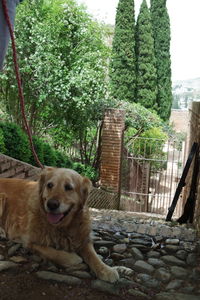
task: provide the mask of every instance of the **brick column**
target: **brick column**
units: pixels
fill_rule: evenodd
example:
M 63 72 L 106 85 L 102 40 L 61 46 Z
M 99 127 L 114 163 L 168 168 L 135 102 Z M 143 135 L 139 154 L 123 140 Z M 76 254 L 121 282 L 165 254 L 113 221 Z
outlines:
M 100 179 L 101 185 L 111 190 L 111 191 L 119 193 L 120 191 L 120 179 L 122 148 L 123 137 L 124 125 L 125 114 L 124 110 L 116 109 L 108 109 L 105 114 L 102 131 L 101 142 Z

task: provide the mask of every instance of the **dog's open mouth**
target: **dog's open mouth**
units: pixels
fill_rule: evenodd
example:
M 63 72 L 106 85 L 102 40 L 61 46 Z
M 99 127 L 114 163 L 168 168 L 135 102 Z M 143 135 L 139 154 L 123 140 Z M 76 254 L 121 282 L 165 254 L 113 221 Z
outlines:
M 66 212 L 62 213 L 47 213 L 47 218 L 49 222 L 49 223 L 53 224 L 57 224 L 61 222 L 69 213 L 71 210 L 73 206 L 74 205 L 71 205 Z

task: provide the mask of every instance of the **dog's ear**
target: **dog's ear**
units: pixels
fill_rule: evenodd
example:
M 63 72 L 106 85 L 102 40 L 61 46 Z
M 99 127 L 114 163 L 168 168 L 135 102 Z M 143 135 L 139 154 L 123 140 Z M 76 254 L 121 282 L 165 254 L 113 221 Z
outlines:
M 7 197 L 5 193 L 0 193 L 0 217 L 4 216 L 3 215 L 4 209 L 5 209 L 6 201 Z
M 50 167 L 45 167 L 42 171 L 40 175 L 39 182 L 39 194 L 41 195 L 43 191 L 44 185 L 45 181 L 46 183 L 46 178 L 47 174 L 50 174 L 48 173 L 52 171 L 56 168 Z
M 88 197 L 90 191 L 92 187 L 92 183 L 91 182 L 87 177 L 83 177 L 82 186 L 81 185 L 82 193 L 83 205 L 84 205 Z

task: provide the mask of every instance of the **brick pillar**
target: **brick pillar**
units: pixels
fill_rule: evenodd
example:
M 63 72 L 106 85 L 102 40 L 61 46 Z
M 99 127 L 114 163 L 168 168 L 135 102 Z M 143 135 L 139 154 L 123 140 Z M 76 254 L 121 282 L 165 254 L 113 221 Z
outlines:
M 102 186 L 106 187 L 114 192 L 120 193 L 120 176 L 121 166 L 122 146 L 125 114 L 124 110 L 116 109 L 108 109 L 105 114 L 102 131 L 101 142 L 101 149 L 100 178 L 100 182 Z

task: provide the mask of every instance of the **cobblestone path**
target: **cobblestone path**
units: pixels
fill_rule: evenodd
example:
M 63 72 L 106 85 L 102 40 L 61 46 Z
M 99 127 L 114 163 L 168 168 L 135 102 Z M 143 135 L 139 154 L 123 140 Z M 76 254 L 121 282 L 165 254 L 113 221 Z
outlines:
M 167 223 L 162 220 L 143 215 L 132 213 L 91 209 L 92 220 L 92 236 L 97 253 L 105 263 L 118 269 L 120 276 L 120 280 L 114 284 L 107 283 L 96 279 L 85 264 L 81 264 L 77 266 L 62 270 L 51 263 L 45 263 L 39 257 L 32 253 L 30 253 L 19 244 L 8 241 L 2 237 L 0 241 L 0 270 L 1 274 L 10 270 L 16 270 L 26 263 L 29 263 L 29 272 L 32 272 L 35 276 L 47 281 L 59 282 L 63 282 L 71 286 L 77 286 L 86 280 L 90 282 L 90 288 L 96 291 L 100 291 L 108 295 L 119 297 L 125 291 L 127 299 L 184 300 L 193 300 L 200 299 L 200 245 L 195 230 L 184 225 L 178 225 L 175 223 Z

